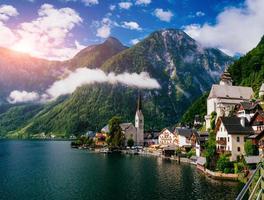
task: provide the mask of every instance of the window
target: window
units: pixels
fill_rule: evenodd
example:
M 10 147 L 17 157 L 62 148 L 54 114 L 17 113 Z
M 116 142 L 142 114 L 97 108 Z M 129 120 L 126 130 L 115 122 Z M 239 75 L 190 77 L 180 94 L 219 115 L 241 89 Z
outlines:
M 240 152 L 240 147 L 237 147 L 237 151 Z
M 248 138 L 244 137 L 244 141 L 245 143 L 247 139 Z
M 229 136 L 228 138 L 228 143 L 229 141 Z
M 240 138 L 241 137 L 237 136 L 237 142 L 240 142 Z

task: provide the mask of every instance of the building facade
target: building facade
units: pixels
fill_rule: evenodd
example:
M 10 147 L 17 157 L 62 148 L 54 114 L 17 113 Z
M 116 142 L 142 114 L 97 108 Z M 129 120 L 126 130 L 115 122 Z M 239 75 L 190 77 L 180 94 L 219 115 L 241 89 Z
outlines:
M 207 100 L 207 114 L 205 117 L 206 125 L 206 129 L 207 131 L 210 127 L 210 117 L 212 112 L 216 112 L 217 116 L 217 118 L 221 116 L 228 116 L 233 109 L 234 109 L 235 105 L 240 103 L 241 102 L 248 101 L 252 98 L 254 94 L 252 89 L 251 87 L 233 86 L 232 84 L 232 80 L 230 74 L 226 71 L 222 74 L 221 79 L 219 84 L 214 84 L 211 89 L 210 93 Z
M 248 136 L 254 134 L 252 127 L 248 126 L 249 123 L 245 117 L 241 117 L 241 118 L 234 116 L 230 117 L 219 117 L 217 121 L 216 128 L 215 133 L 216 131 L 216 144 L 217 152 L 220 153 L 226 153 L 230 154 L 230 160 L 233 161 L 237 160 L 240 156 L 245 155 L 244 145 L 246 140 Z

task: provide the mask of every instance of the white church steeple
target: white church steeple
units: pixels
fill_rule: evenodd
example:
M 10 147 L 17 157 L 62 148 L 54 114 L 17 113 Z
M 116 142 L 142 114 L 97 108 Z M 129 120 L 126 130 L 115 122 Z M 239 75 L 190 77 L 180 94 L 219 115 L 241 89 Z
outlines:
M 142 111 L 142 99 L 140 91 L 139 93 L 137 103 L 137 108 L 135 118 L 135 126 L 137 130 L 136 140 L 136 144 L 139 145 L 144 145 L 144 117 Z

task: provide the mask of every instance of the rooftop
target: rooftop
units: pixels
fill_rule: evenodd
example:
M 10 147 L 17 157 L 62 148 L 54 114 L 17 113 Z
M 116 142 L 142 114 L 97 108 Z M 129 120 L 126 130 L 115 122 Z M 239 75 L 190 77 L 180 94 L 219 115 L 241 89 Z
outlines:
M 247 135 L 255 133 L 251 126 L 247 126 L 248 122 L 246 118 L 245 117 L 245 122 L 246 126 L 245 127 L 241 125 L 241 121 L 240 123 L 241 118 L 234 116 L 230 117 L 223 117 L 220 119 L 224 125 L 229 135 L 230 134 L 242 134 Z
M 247 100 L 251 99 L 254 93 L 251 87 L 236 86 L 224 85 L 218 85 L 214 84 L 211 89 L 208 99 L 213 98 L 231 98 L 236 99 Z

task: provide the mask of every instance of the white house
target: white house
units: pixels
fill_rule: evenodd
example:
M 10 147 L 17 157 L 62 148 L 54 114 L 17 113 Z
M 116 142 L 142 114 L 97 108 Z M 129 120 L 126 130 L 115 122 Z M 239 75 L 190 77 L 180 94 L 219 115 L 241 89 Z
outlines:
M 174 133 L 174 128 L 164 128 L 161 132 L 158 138 L 158 143 L 161 145 L 176 146 L 178 144 L 177 139 Z
M 230 160 L 233 161 L 238 160 L 236 159 L 242 155 L 245 155 L 244 146 L 245 141 L 248 136 L 254 133 L 252 127 L 248 126 L 248 120 L 244 117 L 238 118 L 240 117 L 234 116 L 232 117 L 219 117 L 217 121 L 216 128 L 216 144 L 218 153 L 230 153 Z
M 207 101 L 207 115 L 205 116 L 206 124 L 206 129 L 210 129 L 210 116 L 212 112 L 216 112 L 217 114 L 217 118 L 220 116 L 227 116 L 230 112 L 235 106 L 237 104 L 244 101 L 248 101 L 252 98 L 254 94 L 252 89 L 251 87 L 233 86 L 232 84 L 232 80 L 230 74 L 226 71 L 222 74 L 220 83 L 218 85 L 216 84 L 212 85 L 212 87 L 209 95 Z
M 200 149 L 199 136 L 197 132 L 195 130 L 186 128 L 181 128 L 177 127 L 175 128 L 167 128 L 163 129 L 159 136 L 159 138 L 158 140 L 160 145 L 174 146 L 177 147 L 183 148 L 187 151 L 192 150 L 190 149 L 195 149 L 196 153 L 196 156 L 200 156 Z

